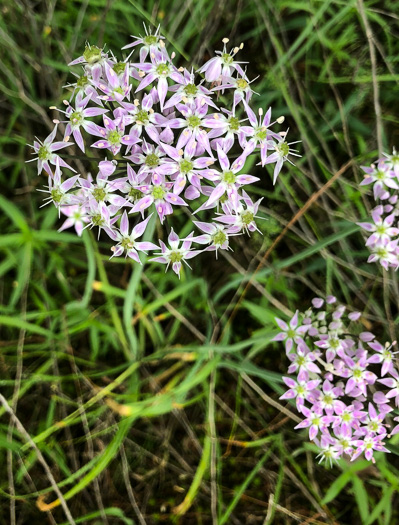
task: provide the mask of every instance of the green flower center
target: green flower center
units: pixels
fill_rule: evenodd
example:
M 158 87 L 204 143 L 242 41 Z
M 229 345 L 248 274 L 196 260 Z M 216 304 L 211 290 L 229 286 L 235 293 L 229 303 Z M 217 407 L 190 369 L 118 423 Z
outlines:
M 378 227 L 377 225 L 376 232 L 381 235 L 384 234 L 385 234 L 387 228 L 383 225 L 379 225 Z
M 295 337 L 296 333 L 295 335 L 295 330 L 291 328 L 289 329 L 288 329 L 287 333 L 287 337 L 290 338 L 291 338 Z
M 188 96 L 193 96 L 197 94 L 198 90 L 197 86 L 194 84 L 190 83 L 185 86 L 183 90 L 185 94 L 190 95 Z
M 148 113 L 147 111 L 142 109 L 138 111 L 135 118 L 136 118 L 136 122 L 140 124 L 145 124 L 148 122 L 149 118 Z
M 306 360 L 304 356 L 298 356 L 297 361 L 298 366 L 303 366 L 306 362 Z
M 158 37 L 157 37 L 153 35 L 146 35 L 148 36 L 144 37 L 143 41 L 146 46 L 149 46 L 154 45 L 158 43 Z
M 212 237 L 212 238 L 214 245 L 216 245 L 220 246 L 224 244 L 226 242 L 227 238 L 226 234 L 223 231 L 219 230 L 219 231 L 215 233 Z
M 238 118 L 236 117 L 229 117 L 228 122 L 229 126 L 231 131 L 238 131 L 240 126 L 240 123 Z
M 369 431 L 370 429 L 373 433 L 374 432 L 378 431 L 379 426 L 377 422 L 373 421 L 368 424 Z
M 264 129 L 264 127 L 258 127 L 255 134 L 255 138 L 259 141 L 262 142 L 266 140 L 267 138 L 267 129 Z
M 113 68 L 113 69 L 117 75 L 124 72 L 126 68 L 126 63 L 124 62 L 118 62 Z
M 386 174 L 385 172 L 381 170 L 377 170 L 376 174 L 376 178 L 379 180 L 384 180 L 386 178 Z
M 243 90 L 247 89 L 248 83 L 245 79 L 241 78 L 240 77 L 237 81 L 237 88 Z
M 321 420 L 320 417 L 314 417 L 312 421 L 312 424 L 318 426 L 321 424 Z
M 88 84 L 88 77 L 86 76 L 82 76 L 78 78 L 76 83 L 77 87 L 82 88 L 86 87 Z
M 102 214 L 94 214 L 92 217 L 92 224 L 95 226 L 100 226 L 104 224 L 104 220 L 101 215 Z
M 84 120 L 84 118 L 81 112 L 77 111 L 74 111 L 70 116 L 70 121 L 73 126 L 79 127 L 82 123 Z
M 187 160 L 182 160 L 180 163 L 180 172 L 186 174 L 190 172 L 193 168 L 193 163 Z
M 324 404 L 325 403 L 327 405 L 331 405 L 333 401 L 333 397 L 331 395 L 327 394 L 323 397 Z
M 383 351 L 382 355 L 384 360 L 386 360 L 391 361 L 392 357 L 391 353 L 389 352 L 391 351 L 386 350 L 384 351 Z
M 113 93 L 117 93 L 123 95 L 124 95 L 124 91 L 122 87 L 118 86 L 120 87 L 115 88 L 113 91 Z
M 81 211 L 75 211 L 73 215 L 73 217 L 75 220 L 79 220 L 82 218 L 82 214 Z
M 102 188 L 95 188 L 92 192 L 92 194 L 96 201 L 99 202 L 104 201 L 106 197 L 106 191 Z
M 379 247 L 375 252 L 378 257 L 382 259 L 386 258 L 387 257 L 389 253 L 388 250 L 382 247 Z
M 352 418 L 351 414 L 347 413 L 344 413 L 342 417 L 342 420 L 345 422 L 350 422 Z
M 334 338 L 335 339 L 331 339 L 329 343 L 331 348 L 336 349 L 339 347 L 340 341 L 338 339 Z
M 143 195 L 143 194 L 140 190 L 133 188 L 132 187 L 129 191 L 128 195 L 130 199 L 134 202 L 135 202 L 141 199 Z
M 399 163 L 399 155 L 392 155 L 391 160 L 392 163 L 395 164 Z
M 51 156 L 51 152 L 50 151 L 46 145 L 43 145 L 39 147 L 38 152 L 38 159 L 42 161 L 49 160 Z
M 353 377 L 356 379 L 360 379 L 362 376 L 362 371 L 358 369 L 355 369 L 353 372 Z
M 173 263 L 180 262 L 183 258 L 183 253 L 182 253 L 178 251 L 174 251 L 170 253 L 169 257 L 171 262 Z
M 244 225 L 247 226 L 252 223 L 254 219 L 254 215 L 251 211 L 247 210 L 241 214 L 241 220 Z
M 199 127 L 201 123 L 201 119 L 197 116 L 193 115 L 194 116 L 189 116 L 187 119 L 188 126 L 192 128 L 194 128 Z
M 146 165 L 153 168 L 153 167 L 157 167 L 159 164 L 159 157 L 155 153 L 151 153 L 147 155 L 145 162 Z
M 167 64 L 163 63 L 156 65 L 156 71 L 158 75 L 162 76 L 166 76 L 169 72 L 169 67 Z
M 349 441 L 345 439 L 342 439 L 340 442 L 341 446 L 345 449 L 349 447 L 350 445 Z
M 155 200 L 160 200 L 164 198 L 166 192 L 165 191 L 161 186 L 155 186 L 152 191 L 152 196 L 153 196 Z
M 134 241 L 132 240 L 128 237 L 124 237 L 120 242 L 120 244 L 123 248 L 125 250 L 129 250 L 133 248 L 134 246 Z
M 305 388 L 302 386 L 297 386 L 296 390 L 297 394 L 297 395 L 301 395 L 305 393 Z
M 231 171 L 228 171 L 223 173 L 222 178 L 223 181 L 228 184 L 234 184 L 236 180 L 236 178 L 235 174 Z
M 61 201 L 63 197 L 63 193 L 58 189 L 54 189 L 51 191 L 51 195 L 53 202 L 59 204 Z
M 232 56 L 230 54 L 226 53 L 222 53 L 221 58 L 222 58 L 222 62 L 226 65 L 228 65 L 232 64 L 234 60 Z
M 285 142 L 281 142 L 277 148 L 276 148 L 282 157 L 286 157 L 289 153 L 289 145 Z
M 121 134 L 119 131 L 115 130 L 109 132 L 107 138 L 108 142 L 112 145 L 119 145 L 120 143 Z
M 88 64 L 93 64 L 101 60 L 101 52 L 102 50 L 96 46 L 91 46 L 91 47 L 87 45 L 83 54 L 84 59 L 85 59 Z

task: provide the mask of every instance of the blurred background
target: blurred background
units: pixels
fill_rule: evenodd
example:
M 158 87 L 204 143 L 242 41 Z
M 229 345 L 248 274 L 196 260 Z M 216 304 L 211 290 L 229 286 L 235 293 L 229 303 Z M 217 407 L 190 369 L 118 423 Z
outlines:
M 383 341 L 396 339 L 399 297 L 397 275 L 367 264 L 368 250 L 355 222 L 368 217 L 372 202 L 365 188 L 360 190 L 361 166 L 379 158 L 379 149 L 390 153 L 398 138 L 398 1 L 356 0 L 215 0 L 46 0 L 38 1 L 0 0 L 0 390 L 19 422 L 0 407 L 0 524 L 72 523 L 125 524 L 181 523 L 186 524 L 398 523 L 399 515 L 397 494 L 399 467 L 395 437 L 390 441 L 391 455 L 377 455 L 377 464 L 341 462 L 332 468 L 318 464 L 306 431 L 295 431 L 295 407 L 278 401 L 287 364 L 283 346 L 269 342 L 276 333 L 275 315 L 285 319 L 299 309 L 307 309 L 313 296 L 333 293 L 345 304 L 365 312 L 363 324 Z M 142 268 L 124 260 L 109 260 L 109 241 L 101 236 L 99 244 L 88 230 L 80 240 L 72 231 L 57 233 L 61 223 L 54 207 L 40 208 L 46 177 L 38 175 L 27 144 L 48 135 L 59 113 L 49 109 L 68 97 L 64 86 L 73 79 L 66 64 L 83 53 L 85 42 L 110 49 L 121 58 L 120 48 L 145 31 L 143 26 L 160 27 L 176 57 L 175 64 L 197 68 L 222 46 L 221 39 L 227 37 L 233 45 L 245 44 L 239 58 L 248 62 L 247 73 L 257 94 L 252 107 L 273 108 L 273 117 L 285 116 L 290 140 L 302 140 L 297 166 L 285 165 L 274 188 L 271 171 L 248 161 L 248 172 L 261 178 L 250 194 L 262 198 L 260 233 L 235 239 L 233 253 L 205 254 L 193 261 L 193 271 L 184 271 L 181 279 L 150 262 Z M 298 217 L 266 259 L 262 257 L 293 217 Z M 189 232 L 184 214 L 173 215 L 177 231 Z M 330 186 L 323 187 L 349 160 L 353 161 Z M 65 496 L 60 506 L 54 486 Z M 244 289 L 260 262 L 262 267 Z M 313 198 L 305 213 L 299 211 Z

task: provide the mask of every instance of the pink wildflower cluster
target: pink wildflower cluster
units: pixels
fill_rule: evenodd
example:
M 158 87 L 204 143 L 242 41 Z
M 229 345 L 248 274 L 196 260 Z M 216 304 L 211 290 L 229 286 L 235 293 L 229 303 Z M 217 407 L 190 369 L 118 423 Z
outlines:
M 290 376 L 283 379 L 288 388 L 280 399 L 295 399 L 296 406 L 303 419 L 295 428 L 309 428 L 309 438 L 319 446 L 321 460 L 333 461 L 344 455 L 354 460 L 362 454 L 374 463 L 373 452 L 378 451 L 389 452 L 383 443 L 387 436 L 399 432 L 399 424 L 390 433 L 388 420 L 393 409 L 392 399 L 395 407 L 399 407 L 399 374 L 394 365 L 394 353 L 389 345 L 381 345 L 372 333 L 363 331 L 357 322 L 361 314 L 357 312 L 346 313 L 345 306 L 337 305 L 335 296 L 328 296 L 325 301 L 320 298 L 312 299 L 312 308 L 303 313 L 297 311 L 289 323 L 276 319 L 281 331 L 273 340 L 285 342 L 286 353 L 291 364 L 288 369 Z
M 259 108 L 257 117 L 250 104 L 254 92 L 242 63 L 235 59 L 242 46 L 227 50 L 228 39 L 223 39 L 223 48 L 196 72 L 173 64 L 174 55 L 167 52 L 164 40 L 157 29 L 155 34 L 147 33 L 122 49 L 134 49 L 127 57 L 120 61 L 112 53 L 88 44 L 83 54 L 69 64 L 82 69 L 75 82 L 67 86 L 72 92 L 70 100 L 63 101 L 67 109 L 61 110 L 65 132 L 62 141 L 56 141 L 58 120 L 52 133 L 42 142 L 36 140 L 32 146 L 38 162 L 38 175 L 44 170 L 48 176 L 48 198 L 67 219 L 60 230 L 74 226 L 79 236 L 86 227 L 102 229 L 116 243 L 112 248 L 113 256 L 129 257 L 141 264 L 139 252 L 158 251 L 152 260 L 171 266 L 179 275 L 182 263 L 204 251 L 228 250 L 231 236 L 257 231 L 256 219 L 260 200 L 253 202 L 244 188 L 260 179 L 245 172 L 244 166 L 248 155 L 259 154 L 261 165 L 274 164 L 273 184 L 277 178 L 284 162 L 291 156 L 299 156 L 286 139 L 287 132 L 275 133 L 271 127 L 284 121 L 283 116 L 272 122 L 270 107 L 265 113 Z M 140 242 L 152 214 L 156 213 L 162 225 L 179 208 L 184 208 L 196 231 L 181 239 L 169 226 L 168 247 L 161 241 L 159 247 L 151 242 Z M 75 157 L 60 153 L 74 144 L 84 154 L 91 149 L 90 162 L 97 162 L 94 177 L 87 173 L 78 174 L 63 158 Z M 217 211 L 210 220 L 195 220 L 195 214 L 207 210 Z M 99 149 L 106 159 L 95 161 Z M 226 95 L 230 95 L 230 104 L 225 106 Z M 65 175 L 65 168 L 75 174 Z
M 399 225 L 398 221 L 399 209 L 398 195 L 399 185 L 399 155 L 394 148 L 392 155 L 384 154 L 384 157 L 378 160 L 369 167 L 361 167 L 365 173 L 365 177 L 361 185 L 373 184 L 373 195 L 378 204 L 372 211 L 371 216 L 371 222 L 364 222 L 358 223 L 366 232 L 370 234 L 367 239 L 366 244 L 372 252 L 367 262 L 379 262 L 383 268 L 387 270 L 390 267 L 398 269 L 399 265 Z

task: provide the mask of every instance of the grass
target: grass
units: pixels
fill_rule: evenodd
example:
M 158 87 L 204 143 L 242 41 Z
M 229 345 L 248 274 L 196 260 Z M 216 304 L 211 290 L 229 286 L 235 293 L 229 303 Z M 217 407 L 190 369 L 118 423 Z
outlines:
M 276 332 L 274 315 L 285 318 L 298 308 L 306 308 L 314 294 L 336 293 L 342 302 L 365 312 L 365 328 L 394 341 L 399 311 L 398 277 L 365 263 L 368 254 L 355 222 L 369 215 L 369 197 L 359 190 L 360 166 L 378 157 L 379 142 L 386 150 L 398 143 L 397 2 L 352 1 L 251 0 L 247 2 L 96 0 L 26 2 L 2 0 L 0 24 L 0 180 L 3 188 L 0 200 L 0 384 L 3 402 L 0 411 L 0 523 L 90 523 L 113 524 L 270 523 L 389 524 L 399 521 L 397 497 L 399 466 L 396 438 L 390 440 L 391 455 L 378 455 L 374 466 L 360 459 L 351 465 L 343 461 L 331 469 L 317 465 L 314 446 L 308 443 L 306 433 L 294 431 L 295 407 L 280 404 L 281 378 L 287 365 L 281 346 L 270 342 Z M 63 103 L 63 86 L 70 80 L 66 63 L 79 55 L 86 41 L 118 50 L 142 30 L 142 22 L 161 26 L 181 62 L 197 66 L 219 47 L 223 36 L 245 44 L 243 54 L 250 78 L 260 75 L 256 83 L 259 107 L 273 106 L 274 116 L 285 115 L 293 137 L 301 138 L 303 156 L 294 168 L 288 165 L 273 188 L 270 173 L 256 166 L 248 166 L 262 180 L 253 192 L 264 199 L 261 207 L 263 235 L 237 238 L 234 255 L 224 254 L 217 263 L 211 253 L 194 262 L 192 272 L 184 271 L 181 280 L 150 263 L 142 267 L 107 257 L 110 249 L 105 238 L 98 245 L 88 231 L 81 240 L 71 233 L 57 233 L 59 222 L 55 209 L 40 208 L 41 198 L 37 190 L 45 181 L 27 161 L 33 136 L 47 136 L 56 114 L 47 108 Z M 190 231 L 183 214 L 175 218 L 184 234 Z M 332 183 L 328 183 L 348 160 L 353 161 Z M 154 224 L 154 239 L 160 235 Z

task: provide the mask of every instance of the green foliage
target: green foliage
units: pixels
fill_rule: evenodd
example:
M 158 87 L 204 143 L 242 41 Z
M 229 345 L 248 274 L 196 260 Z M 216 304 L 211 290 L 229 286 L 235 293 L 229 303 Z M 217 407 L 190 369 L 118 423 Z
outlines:
M 397 523 L 399 516 L 394 501 L 398 488 L 397 444 L 392 439 L 390 458 L 378 454 L 375 466 L 361 460 L 349 465 L 343 461 L 331 469 L 315 463 L 315 446 L 306 444 L 307 432 L 293 432 L 293 407 L 278 404 L 287 363 L 283 347 L 270 341 L 276 333 L 275 316 L 286 318 L 297 309 L 306 308 L 312 296 L 333 293 L 356 309 L 365 310 L 365 328 L 393 340 L 399 307 L 397 277 L 366 265 L 367 251 L 355 222 L 368 216 L 370 204 L 358 185 L 362 176 L 357 166 L 377 157 L 373 81 L 378 82 L 384 145 L 389 149 L 396 143 L 398 119 L 398 47 L 395 2 L 387 0 L 382 10 L 374 0 L 329 1 L 251 0 L 246 2 L 165 0 L 86 0 L 33 3 L 3 0 L 1 7 L 0 129 L 0 388 L 32 441 L 11 423 L 4 407 L 0 407 L 0 523 L 12 523 L 13 511 L 21 523 L 41 523 L 45 516 L 35 503 L 50 509 L 55 523 L 66 523 L 63 507 L 51 504 L 57 498 L 37 456 L 41 451 L 76 523 L 211 523 L 245 523 L 251 515 L 266 523 Z M 70 232 L 57 233 L 60 223 L 55 209 L 41 208 L 41 195 L 35 190 L 47 183 L 26 160 L 30 158 L 26 143 L 47 135 L 57 115 L 48 106 L 61 106 L 69 76 L 67 63 L 83 53 L 85 41 L 117 51 L 134 35 L 143 33 L 142 22 L 161 26 L 182 64 L 197 67 L 219 47 L 223 37 L 245 45 L 240 59 L 248 61 L 248 77 L 257 77 L 255 107 L 273 107 L 274 118 L 284 114 L 291 133 L 303 141 L 298 165 L 286 167 L 273 188 L 270 172 L 248 161 L 246 168 L 262 180 L 253 192 L 262 198 L 260 232 L 237 240 L 234 255 L 222 253 L 218 262 L 211 252 L 182 273 L 182 280 L 149 262 L 143 267 L 121 260 L 109 260 L 109 245 L 104 237 L 98 245 L 87 230 L 81 239 Z M 255 268 L 285 226 L 349 158 L 355 162 L 297 219 L 256 272 Z M 358 12 L 363 5 L 377 43 L 377 75 L 373 80 L 368 41 Z M 180 229 L 188 235 L 185 214 L 176 215 Z M 147 235 L 156 240 L 160 234 L 153 223 Z M 91 170 L 89 163 L 78 170 Z

